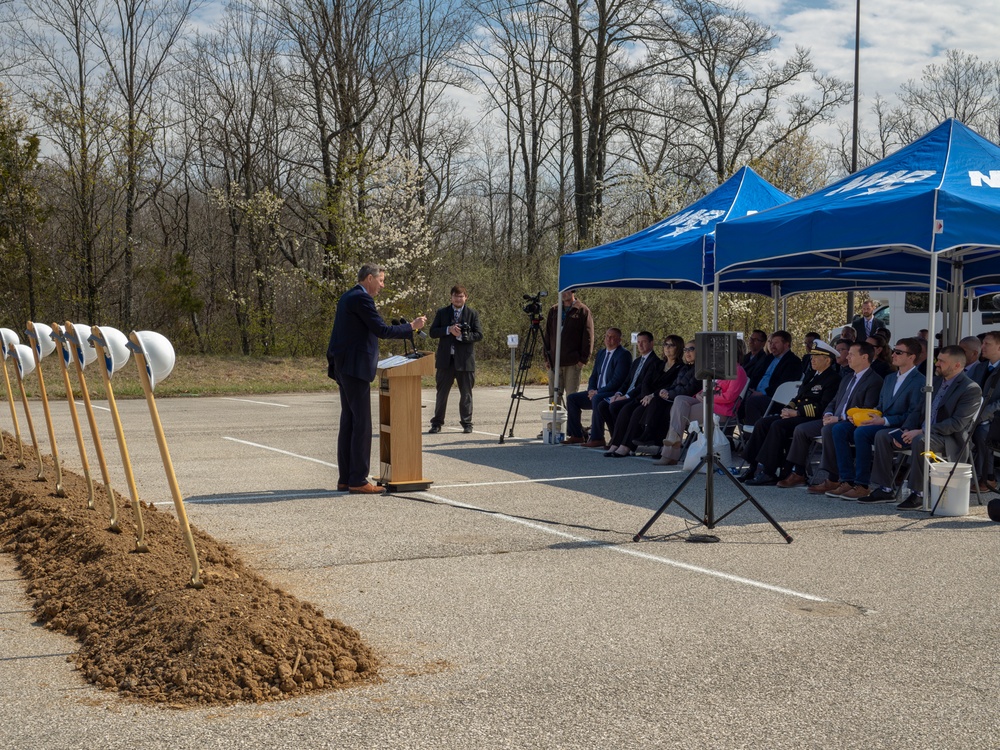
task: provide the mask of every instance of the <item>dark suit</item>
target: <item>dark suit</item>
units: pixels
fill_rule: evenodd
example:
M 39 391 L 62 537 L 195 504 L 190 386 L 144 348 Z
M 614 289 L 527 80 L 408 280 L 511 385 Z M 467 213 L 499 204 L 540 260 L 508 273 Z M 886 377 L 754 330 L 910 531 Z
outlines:
M 998 418 L 997 414 L 1000 409 L 1000 363 L 991 374 L 988 370 L 989 362 L 980 362 L 981 368 L 977 371 L 978 379 L 972 378 L 981 384 L 984 401 L 984 405 L 972 438 L 973 454 L 977 475 L 980 481 L 994 477 L 995 467 L 994 454 L 988 443 L 988 437 L 991 420 Z
M 880 432 L 892 428 L 910 429 L 917 426 L 923 413 L 922 388 L 925 381 L 913 367 L 906 375 L 897 393 L 892 395 L 900 374 L 893 373 L 884 379 L 876 407 L 887 424 L 857 427 L 848 419 L 833 425 L 829 433 L 835 450 L 838 476 L 841 482 L 853 482 L 868 485 L 871 475 L 876 435 Z M 853 457 L 850 446 L 852 437 L 855 446 Z
M 855 374 L 852 370 L 850 377 L 842 377 L 835 397 L 826 407 L 823 415 L 840 416 L 853 408 L 874 408 L 878 402 L 883 380 L 870 366 L 862 375 L 855 386 L 851 389 Z M 823 419 L 799 425 L 794 432 L 791 446 L 787 455 L 787 461 L 796 467 L 805 468 L 812 441 L 817 437 L 823 434 L 823 457 L 820 465 L 832 479 L 837 477 L 837 465 L 834 442 L 829 432 L 837 422 L 824 426 Z
M 762 417 L 779 385 L 786 382 L 800 380 L 802 376 L 802 360 L 789 349 L 779 360 L 772 372 L 766 388 L 761 395 L 749 395 L 745 402 L 745 422 L 749 424 L 754 423 Z M 750 392 L 759 390 L 758 385 L 765 375 L 775 358 L 773 354 L 769 354 L 756 371 L 757 376 L 751 383 Z
M 589 379 L 587 390 L 570 394 L 566 397 L 567 407 L 567 435 L 571 437 L 582 437 L 582 412 L 585 407 L 592 410 L 591 439 L 603 436 L 603 423 L 600 422 L 599 403 L 619 390 L 626 381 L 632 362 L 632 354 L 622 346 L 618 346 L 610 355 L 606 349 L 599 351 L 595 359 L 595 364 Z M 610 356 L 604 377 L 604 382 L 600 384 L 601 374 L 605 368 L 605 359 Z M 593 397 L 588 396 L 589 391 L 597 391 Z
M 634 386 L 623 395 L 627 398 L 611 403 L 603 400 L 599 405 L 603 422 L 611 428 L 611 445 L 621 445 L 624 440 L 630 421 L 637 411 L 641 414 L 645 409 L 640 402 L 646 396 L 652 393 L 656 383 L 660 380 L 663 370 L 663 362 L 652 350 L 647 356 Z M 627 388 L 632 382 L 637 368 L 642 361 L 641 356 L 633 362 L 623 387 Z
M 765 474 L 776 475 L 785 458 L 786 450 L 797 427 L 807 423 L 821 423 L 821 416 L 838 391 L 842 378 L 833 364 L 821 373 L 811 370 L 802 383 L 795 398 L 787 404 L 786 408 L 795 409 L 797 413 L 791 417 L 783 417 L 779 414 L 765 417 L 756 423 L 745 451 L 745 455 L 751 467 L 759 463 Z
M 449 394 L 453 383 L 457 380 L 460 394 L 459 408 L 462 427 L 471 427 L 473 406 L 472 390 L 475 382 L 475 366 L 474 343 L 482 340 L 483 334 L 477 313 L 465 304 L 456 318 L 455 309 L 451 304 L 438 310 L 430 327 L 430 337 L 439 339 L 435 357 L 436 375 L 436 397 L 435 412 L 430 424 L 440 427 L 444 422 Z M 470 336 L 457 338 L 449 332 L 450 327 L 456 323 L 468 325 Z
M 927 448 L 956 462 L 967 462 L 969 455 L 969 445 L 966 439 L 980 404 L 982 393 L 980 386 L 963 372 L 958 372 L 938 406 L 936 415 L 932 415 L 931 434 L 928 441 L 924 434 L 914 438 L 911 444 L 911 466 L 909 478 L 911 487 L 916 491 L 923 491 L 924 460 L 921 455 Z M 874 453 L 875 457 L 871 477 L 872 486 L 891 486 L 893 477 L 892 464 L 894 448 L 889 431 L 883 431 L 876 436 Z M 934 390 L 935 395 L 943 384 L 942 378 L 935 378 Z M 924 409 L 917 409 L 922 421 Z
M 871 322 L 871 328 L 870 332 L 867 331 L 864 318 L 857 318 L 851 325 L 856 332 L 856 341 L 863 342 L 870 336 L 886 328 L 883 324 L 873 318 Z
M 373 298 L 359 283 L 340 297 L 327 353 L 328 375 L 338 383 L 341 407 L 340 425 L 338 439 L 338 485 L 359 486 L 367 484 L 370 464 L 372 434 L 370 385 L 376 374 L 379 338 L 409 339 L 414 333 L 409 324 L 387 326 L 376 310 Z

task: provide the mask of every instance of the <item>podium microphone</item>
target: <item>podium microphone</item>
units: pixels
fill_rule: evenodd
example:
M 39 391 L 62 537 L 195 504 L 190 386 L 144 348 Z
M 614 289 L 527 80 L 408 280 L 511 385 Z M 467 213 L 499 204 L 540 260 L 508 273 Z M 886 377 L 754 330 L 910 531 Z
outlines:
M 415 352 L 415 345 L 413 345 L 413 339 L 412 332 L 409 339 L 404 338 L 404 356 L 408 356 L 409 353 L 406 344 L 408 340 L 412 347 L 413 346 Z M 400 325 L 408 323 L 403 317 L 398 319 L 393 319 L 389 322 L 393 325 Z

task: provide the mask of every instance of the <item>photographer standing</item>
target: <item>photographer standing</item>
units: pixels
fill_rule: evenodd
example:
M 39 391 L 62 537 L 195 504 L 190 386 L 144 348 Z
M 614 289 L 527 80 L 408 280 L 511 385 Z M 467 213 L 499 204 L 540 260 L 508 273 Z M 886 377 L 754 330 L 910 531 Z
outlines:
M 463 433 L 472 433 L 472 391 L 475 380 L 475 364 L 473 344 L 484 338 L 477 313 L 466 305 L 468 296 L 465 286 L 456 285 L 451 288 L 451 304 L 438 310 L 430 328 L 430 337 L 440 339 L 435 358 L 437 389 L 435 411 L 429 430 L 431 434 L 439 433 L 444 422 L 448 397 L 453 383 L 457 380 L 460 394 L 459 409 Z
M 565 407 L 564 393 L 573 393 L 579 390 L 582 370 L 593 353 L 594 343 L 594 325 L 590 309 L 575 298 L 575 290 L 569 289 L 561 293 L 561 304 L 552 305 L 547 316 L 545 338 L 545 357 L 548 373 L 550 403 L 556 403 L 555 382 L 555 350 L 557 338 L 558 315 L 562 317 L 562 335 L 559 362 L 560 369 L 558 401 L 559 405 Z

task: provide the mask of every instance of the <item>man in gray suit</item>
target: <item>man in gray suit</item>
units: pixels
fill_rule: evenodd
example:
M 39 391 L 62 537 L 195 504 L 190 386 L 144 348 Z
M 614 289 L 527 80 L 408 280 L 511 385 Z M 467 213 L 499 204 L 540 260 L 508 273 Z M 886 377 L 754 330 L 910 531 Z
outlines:
M 466 305 L 468 296 L 465 287 L 457 285 L 451 288 L 451 304 L 439 309 L 430 328 L 430 337 L 439 339 L 435 358 L 437 390 L 435 412 L 431 422 L 429 433 L 439 433 L 444 422 L 449 394 L 453 383 L 457 380 L 460 394 L 459 407 L 460 421 L 464 433 L 471 433 L 473 429 L 472 419 L 473 405 L 472 391 L 475 381 L 475 370 L 474 343 L 484 338 L 477 313 Z
M 851 345 L 847 357 L 851 374 L 842 378 L 836 395 L 824 412 L 822 419 L 801 424 L 796 427 L 786 461 L 792 465 L 791 473 L 776 485 L 782 489 L 806 485 L 805 471 L 809 453 L 813 440 L 823 434 L 823 457 L 819 467 L 827 473 L 826 481 L 816 486 L 815 494 L 822 494 L 839 486 L 833 440 L 830 434 L 833 425 L 847 418 L 846 413 L 853 408 L 874 408 L 878 400 L 883 380 L 870 366 L 875 349 L 865 341 Z
M 892 462 L 894 450 L 907 446 L 911 448 L 911 465 L 909 479 L 913 491 L 909 498 L 897 505 L 900 510 L 920 509 L 923 501 L 924 461 L 921 454 L 928 449 L 957 462 L 967 461 L 969 456 L 968 435 L 981 402 L 982 392 L 980 386 L 965 374 L 966 356 L 961 346 L 948 346 L 939 350 L 935 363 L 934 397 L 931 408 L 931 434 L 927 440 L 921 427 L 883 431 L 875 437 L 875 457 L 871 478 L 872 492 L 862 502 L 886 502 L 894 498 Z

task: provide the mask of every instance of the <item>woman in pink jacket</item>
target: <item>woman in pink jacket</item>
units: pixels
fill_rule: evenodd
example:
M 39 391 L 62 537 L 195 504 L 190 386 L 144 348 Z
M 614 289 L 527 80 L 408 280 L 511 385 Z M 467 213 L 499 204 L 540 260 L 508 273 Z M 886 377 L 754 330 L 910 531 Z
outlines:
M 704 392 L 700 391 L 696 396 L 677 396 L 670 413 L 670 428 L 663 442 L 664 447 L 660 458 L 653 463 L 657 465 L 676 465 L 679 460 L 683 435 L 691 421 L 703 422 L 704 416 Z M 742 367 L 738 365 L 736 378 L 729 380 L 717 381 L 715 385 L 713 408 L 714 413 L 723 418 L 730 417 L 736 412 L 742 392 L 748 380 L 747 374 Z

